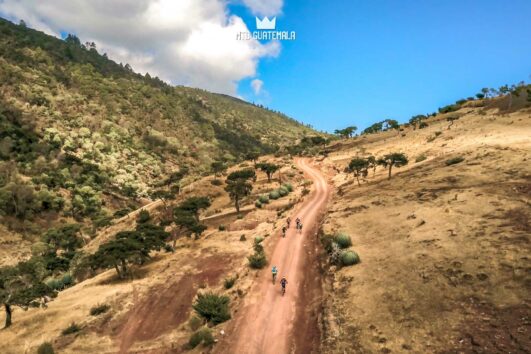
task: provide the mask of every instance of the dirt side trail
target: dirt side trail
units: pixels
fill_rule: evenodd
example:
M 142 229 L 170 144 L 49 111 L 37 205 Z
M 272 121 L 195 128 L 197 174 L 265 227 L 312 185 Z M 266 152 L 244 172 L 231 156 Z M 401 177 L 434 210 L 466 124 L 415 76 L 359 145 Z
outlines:
M 309 353 L 318 349 L 310 347 L 319 342 L 319 338 L 308 338 L 319 335 L 318 330 L 312 330 L 308 318 L 300 317 L 316 316 L 305 309 L 315 307 L 316 299 L 312 299 L 308 294 L 317 293 L 312 289 L 308 289 L 308 285 L 316 285 L 315 276 L 309 269 L 315 269 L 310 262 L 316 261 L 309 257 L 315 250 L 315 236 L 320 218 L 330 196 L 330 187 L 322 174 L 310 165 L 307 159 L 296 159 L 296 164 L 314 182 L 312 193 L 298 210 L 289 215 L 293 221 L 284 239 L 277 234 L 272 237 L 279 237 L 272 254 L 268 255 L 269 266 L 261 271 L 256 282 L 245 299 L 244 303 L 227 334 L 226 340 L 216 346 L 213 352 L 248 354 L 254 353 L 267 354 L 279 354 L 297 352 Z M 276 265 L 280 272 L 276 284 L 272 284 L 271 265 Z M 288 281 L 286 294 L 282 297 L 279 281 L 283 275 Z M 303 233 L 297 233 L 294 222 L 298 216 L 302 221 Z M 301 342 L 298 337 L 305 338 L 306 345 L 301 346 Z

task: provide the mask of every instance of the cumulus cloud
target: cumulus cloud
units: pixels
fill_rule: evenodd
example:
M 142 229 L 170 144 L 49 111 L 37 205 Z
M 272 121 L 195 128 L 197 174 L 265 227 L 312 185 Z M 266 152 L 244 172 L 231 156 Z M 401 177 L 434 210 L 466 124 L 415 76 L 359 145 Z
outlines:
M 271 16 L 280 14 L 283 6 L 283 0 L 243 0 L 243 2 L 251 11 L 254 15 L 267 16 Z
M 263 43 L 253 40 L 237 40 L 237 33 L 249 31 L 242 18 L 229 14 L 225 0 L 51 0 L 0 0 L 0 13 L 16 20 L 23 19 L 29 26 L 57 36 L 62 32 L 74 33 L 84 41 L 95 42 L 100 53 L 106 52 L 113 60 L 130 64 L 135 70 L 143 73 L 148 72 L 172 83 L 204 88 L 212 91 L 236 95 L 237 84 L 242 79 L 256 76 L 257 64 L 261 58 L 278 56 L 281 47 L 278 42 Z M 282 0 L 265 1 L 245 0 L 246 5 L 254 12 L 264 14 L 268 11 L 281 11 Z
M 255 79 L 251 81 L 251 86 L 255 95 L 259 95 L 261 94 L 264 83 L 262 80 L 258 79 Z

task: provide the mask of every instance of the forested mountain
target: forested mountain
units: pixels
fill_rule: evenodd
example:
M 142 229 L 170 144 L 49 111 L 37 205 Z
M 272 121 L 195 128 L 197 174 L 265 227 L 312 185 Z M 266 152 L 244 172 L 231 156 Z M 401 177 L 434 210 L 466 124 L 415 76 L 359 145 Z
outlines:
M 82 44 L 76 36 L 70 35 L 64 40 L 0 19 L 0 216 L 3 224 L 24 233 L 44 231 L 47 227 L 35 224 L 36 219 L 48 223 L 60 217 L 69 217 L 103 224 L 116 210 L 138 206 L 140 198 L 152 197 L 161 191 L 174 191 L 181 180 L 209 173 L 213 162 L 229 165 L 242 159 L 249 153 L 269 153 L 314 131 L 284 115 L 229 96 L 211 93 L 198 89 L 171 86 L 156 78 L 135 73 L 129 65 L 117 64 L 98 52 L 93 43 Z

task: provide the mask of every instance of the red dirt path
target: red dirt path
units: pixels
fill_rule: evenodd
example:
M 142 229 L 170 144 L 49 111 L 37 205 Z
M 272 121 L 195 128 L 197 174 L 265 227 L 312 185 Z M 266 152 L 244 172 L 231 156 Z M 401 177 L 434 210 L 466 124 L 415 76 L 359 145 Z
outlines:
M 307 263 L 312 260 L 309 256 L 315 248 L 315 236 L 321 214 L 325 207 L 330 193 L 330 189 L 324 177 L 320 172 L 309 165 L 308 160 L 297 158 L 296 163 L 314 183 L 313 192 L 300 207 L 297 212 L 289 216 L 294 220 L 298 217 L 302 219 L 303 229 L 302 235 L 296 232 L 294 225 L 288 230 L 286 238 L 279 239 L 270 258 L 270 265 L 276 265 L 279 270 L 279 279 L 284 275 L 288 281 L 286 295 L 281 296 L 279 283 L 272 284 L 270 268 L 263 270 L 246 298 L 242 308 L 227 332 L 226 340 L 215 347 L 213 352 L 247 354 L 257 353 L 264 354 L 278 354 L 296 352 L 306 352 L 317 351 L 318 348 L 302 348 L 299 340 L 294 337 L 307 336 L 318 336 L 317 330 L 309 330 L 308 319 L 299 317 L 306 315 L 301 309 L 307 307 L 315 307 L 315 299 L 308 299 L 309 289 L 303 285 L 308 283 L 306 277 L 314 277 L 312 264 Z M 317 339 L 305 337 L 308 343 L 318 343 Z M 317 284 L 312 280 L 309 284 Z

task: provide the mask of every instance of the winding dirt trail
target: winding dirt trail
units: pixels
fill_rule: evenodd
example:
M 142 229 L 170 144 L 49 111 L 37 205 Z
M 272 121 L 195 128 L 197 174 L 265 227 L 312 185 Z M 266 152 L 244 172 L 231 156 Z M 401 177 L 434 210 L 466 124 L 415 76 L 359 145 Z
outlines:
M 302 337 L 308 343 L 315 343 L 318 338 L 307 338 L 313 334 L 308 332 L 307 325 L 308 320 L 299 318 L 305 315 L 305 306 L 316 300 L 308 298 L 308 286 L 305 278 L 313 275 L 308 273 L 312 265 L 307 262 L 315 261 L 309 257 L 311 247 L 315 248 L 315 235 L 321 214 L 325 207 L 330 194 L 330 188 L 322 174 L 316 169 L 311 167 L 307 159 L 296 159 L 296 163 L 314 183 L 312 192 L 298 209 L 290 216 L 293 222 L 285 237 L 278 240 L 270 257 L 270 266 L 262 271 L 253 287 L 245 299 L 243 305 L 235 319 L 231 331 L 227 335 L 226 341 L 215 348 L 214 352 L 225 353 L 252 354 L 279 354 L 295 352 L 311 352 L 310 348 L 303 349 L 295 347 Z M 279 270 L 279 279 L 284 275 L 288 281 L 286 295 L 281 295 L 279 281 L 273 286 L 271 276 L 271 265 L 276 265 Z M 303 232 L 299 233 L 295 230 L 294 221 L 298 217 L 302 220 Z

